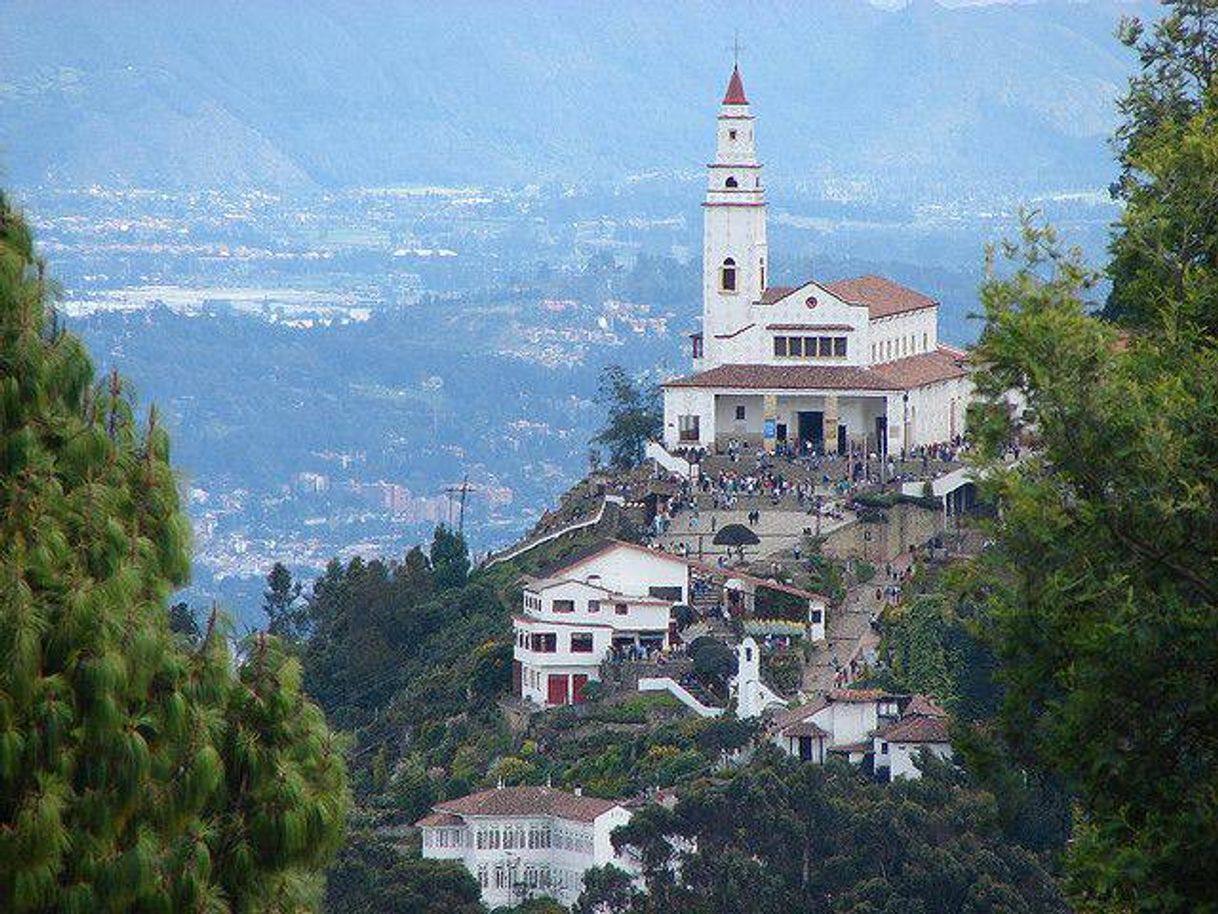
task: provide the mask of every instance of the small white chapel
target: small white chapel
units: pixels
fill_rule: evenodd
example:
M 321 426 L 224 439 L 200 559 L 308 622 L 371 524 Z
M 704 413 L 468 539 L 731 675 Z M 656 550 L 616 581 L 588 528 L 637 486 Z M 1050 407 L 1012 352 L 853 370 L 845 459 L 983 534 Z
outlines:
M 925 444 L 948 442 L 964 433 L 965 411 L 972 392 L 965 352 L 938 342 L 938 301 L 886 278 L 872 275 L 830 282 L 808 281 L 798 286 L 767 286 L 767 206 L 755 141 L 755 124 L 738 67 L 734 67 L 718 117 L 716 155 L 708 167 L 708 186 L 704 204 L 703 315 L 701 332 L 691 335 L 693 373 L 664 383 L 664 444 L 668 449 L 717 448 L 732 439 L 773 450 L 780 445 L 823 454 L 858 452 L 893 454 Z

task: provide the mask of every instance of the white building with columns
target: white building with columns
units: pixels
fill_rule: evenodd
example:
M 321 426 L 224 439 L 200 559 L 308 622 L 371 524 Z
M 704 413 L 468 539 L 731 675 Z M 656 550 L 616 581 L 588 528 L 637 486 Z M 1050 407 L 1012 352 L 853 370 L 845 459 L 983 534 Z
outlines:
M 416 824 L 422 835 L 422 857 L 461 862 L 479 883 L 483 903 L 489 908 L 517 905 L 530 898 L 549 897 L 569 907 L 583 890 L 583 874 L 591 867 L 612 864 L 636 877 L 639 871 L 634 859 L 616 853 L 609 838 L 614 829 L 629 822 L 631 812 L 618 802 L 537 786 L 498 787 L 435 804 L 431 813 Z
M 693 373 L 664 384 L 664 445 L 670 449 L 712 447 L 731 439 L 761 443 L 771 450 L 783 443 L 838 454 L 852 447 L 882 454 L 953 439 L 964 432 L 965 410 L 972 393 L 964 352 L 938 342 L 938 301 L 885 278 L 866 276 L 832 282 L 807 281 L 797 286 L 768 285 L 767 206 L 756 149 L 755 124 L 737 67 L 732 74 L 717 120 L 716 155 L 708 167 L 708 186 L 704 203 L 703 304 L 702 331 L 692 336 Z

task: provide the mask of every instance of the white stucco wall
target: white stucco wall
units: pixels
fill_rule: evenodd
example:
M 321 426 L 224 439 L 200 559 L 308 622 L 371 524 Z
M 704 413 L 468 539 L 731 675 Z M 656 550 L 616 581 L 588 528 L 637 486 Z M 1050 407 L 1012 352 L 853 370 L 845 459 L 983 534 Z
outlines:
M 663 439 L 665 446 L 671 449 L 700 446 L 708 448 L 715 440 L 716 430 L 714 400 L 714 391 L 705 389 L 693 388 L 665 388 L 663 393 L 664 405 L 664 418 Z M 679 418 L 683 415 L 697 415 L 700 423 L 698 441 L 681 441 L 679 437 Z
M 878 364 L 893 361 L 910 356 L 934 351 L 937 345 L 938 306 L 896 315 L 871 321 L 866 358 L 869 364 Z M 871 348 L 874 344 L 874 359 Z
M 891 779 L 901 778 L 916 779 L 921 777 L 921 772 L 915 763 L 924 747 L 930 754 L 941 759 L 952 759 L 952 750 L 950 744 L 944 743 L 889 743 L 889 767 Z

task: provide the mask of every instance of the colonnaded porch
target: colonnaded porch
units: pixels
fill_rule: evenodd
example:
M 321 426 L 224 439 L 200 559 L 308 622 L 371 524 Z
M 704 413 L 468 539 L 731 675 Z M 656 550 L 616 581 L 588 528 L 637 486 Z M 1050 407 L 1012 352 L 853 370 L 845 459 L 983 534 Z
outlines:
M 864 452 L 882 454 L 900 450 L 907 435 L 909 404 L 900 393 L 868 393 L 802 392 L 796 393 L 680 390 L 672 403 L 666 402 L 665 443 L 669 448 L 702 447 L 722 452 L 732 440 L 750 447 L 761 446 L 771 452 L 786 445 L 800 453 L 839 454 Z

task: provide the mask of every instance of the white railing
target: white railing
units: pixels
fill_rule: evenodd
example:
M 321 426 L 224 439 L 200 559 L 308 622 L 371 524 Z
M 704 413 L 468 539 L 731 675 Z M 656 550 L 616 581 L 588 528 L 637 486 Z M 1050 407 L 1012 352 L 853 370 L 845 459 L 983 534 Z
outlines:
M 930 481 L 934 498 L 942 498 L 964 485 L 975 482 L 976 472 L 972 466 L 965 466 L 942 475 Z M 918 481 L 902 482 L 902 495 L 921 497 L 925 490 L 925 481 Z
M 613 504 L 620 506 L 624 504 L 624 498 L 617 495 L 606 494 L 603 499 L 597 511 L 592 517 L 577 521 L 511 548 L 506 551 L 493 556 L 486 561 L 484 567 L 488 568 L 505 561 L 513 559 L 539 546 L 565 535 L 584 529 L 595 526 L 601 522 L 607 506 Z
M 650 677 L 638 679 L 638 688 L 639 692 L 658 691 L 666 691 L 701 717 L 718 717 L 724 713 L 724 709 L 705 705 L 686 689 L 674 680 L 668 677 Z
M 671 453 L 660 442 L 648 441 L 645 447 L 645 458 L 653 460 L 662 468 L 670 472 L 691 480 L 696 480 L 698 475 L 698 465 L 688 461 L 683 457 Z

